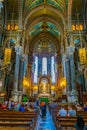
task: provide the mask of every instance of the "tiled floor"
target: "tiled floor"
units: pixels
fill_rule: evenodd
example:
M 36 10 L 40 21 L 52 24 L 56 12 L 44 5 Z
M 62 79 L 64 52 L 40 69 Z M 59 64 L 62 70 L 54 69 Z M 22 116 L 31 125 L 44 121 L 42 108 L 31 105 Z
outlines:
M 36 124 L 36 129 L 34 130 L 56 130 L 56 128 L 51 116 L 48 109 L 47 109 L 46 113 L 46 117 L 45 117 L 42 119 L 39 115 L 38 117 L 37 126 Z

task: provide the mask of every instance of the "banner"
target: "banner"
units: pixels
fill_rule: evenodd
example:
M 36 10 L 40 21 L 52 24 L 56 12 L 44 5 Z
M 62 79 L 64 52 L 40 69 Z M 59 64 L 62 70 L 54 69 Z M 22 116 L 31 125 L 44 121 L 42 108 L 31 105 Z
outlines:
M 11 55 L 12 51 L 10 48 L 5 48 L 4 59 L 4 65 L 10 64 L 11 59 Z
M 86 62 L 86 49 L 84 48 L 80 48 L 79 50 L 79 54 L 80 62 L 81 64 L 85 64 Z

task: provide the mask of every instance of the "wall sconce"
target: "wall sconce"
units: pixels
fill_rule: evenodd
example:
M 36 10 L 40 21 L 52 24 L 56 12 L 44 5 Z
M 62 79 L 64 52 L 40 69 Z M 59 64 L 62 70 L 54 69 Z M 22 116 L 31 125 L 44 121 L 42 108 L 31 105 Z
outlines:
M 82 31 L 83 29 L 83 25 L 82 24 L 78 25 L 78 24 L 75 25 L 76 24 L 72 25 L 72 30 L 75 31 Z
M 8 32 L 10 30 L 14 31 L 18 30 L 18 25 L 16 24 L 8 24 L 7 27 Z

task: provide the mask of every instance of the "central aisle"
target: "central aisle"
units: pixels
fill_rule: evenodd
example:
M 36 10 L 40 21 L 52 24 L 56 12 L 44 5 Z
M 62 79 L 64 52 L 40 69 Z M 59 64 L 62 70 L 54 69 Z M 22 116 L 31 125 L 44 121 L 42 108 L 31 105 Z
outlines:
M 39 115 L 38 117 L 38 121 L 37 122 L 36 129 L 34 130 L 56 130 L 56 128 L 51 116 L 49 110 L 47 109 L 46 113 L 46 117 L 42 119 Z

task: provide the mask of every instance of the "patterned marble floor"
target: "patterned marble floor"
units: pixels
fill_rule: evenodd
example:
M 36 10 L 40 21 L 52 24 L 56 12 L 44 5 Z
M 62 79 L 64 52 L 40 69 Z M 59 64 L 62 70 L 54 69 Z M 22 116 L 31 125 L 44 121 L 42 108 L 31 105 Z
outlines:
M 34 130 L 56 130 L 56 128 L 51 116 L 48 109 L 47 109 L 46 113 L 46 117 L 45 117 L 42 119 L 39 115 L 38 117 L 37 126 L 36 124 L 36 129 Z

